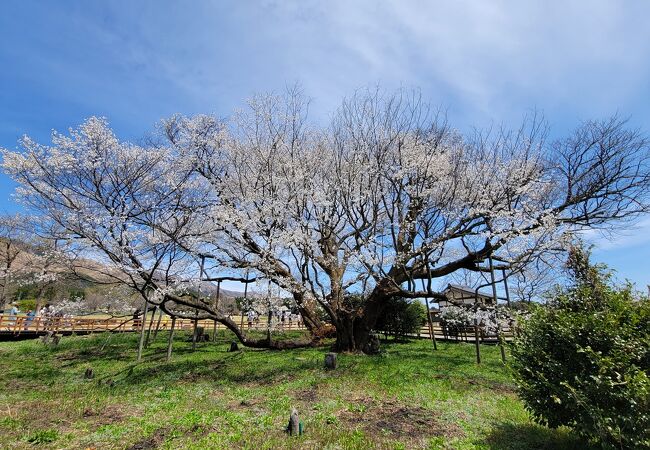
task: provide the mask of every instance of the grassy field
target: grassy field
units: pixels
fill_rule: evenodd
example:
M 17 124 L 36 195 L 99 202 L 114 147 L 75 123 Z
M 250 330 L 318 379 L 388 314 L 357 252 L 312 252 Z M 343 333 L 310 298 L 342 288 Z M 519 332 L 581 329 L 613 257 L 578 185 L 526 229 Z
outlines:
M 35 341 L 0 343 L 0 448 L 119 448 L 140 449 L 163 448 L 253 448 L 257 449 L 300 448 L 358 449 L 375 448 L 483 448 L 487 449 L 586 448 L 565 430 L 552 430 L 533 424 L 517 397 L 507 368 L 500 363 L 498 348 L 483 346 L 483 365 L 475 365 L 472 344 L 442 344 L 434 354 L 427 340 L 385 344 L 382 356 L 339 355 L 339 369 L 328 372 L 322 368 L 326 348 L 280 351 L 246 350 L 228 353 L 229 337 L 221 335 L 217 343 L 205 343 L 192 353 L 186 338 L 179 333 L 173 360 L 167 364 L 164 359 L 165 342 L 161 335 L 147 351 L 142 364 L 135 363 L 136 335 L 100 335 L 64 338 L 58 348 L 51 349 Z M 297 407 L 306 433 L 296 438 L 283 433 L 291 407 Z M 85 380 L 83 374 L 87 367 L 93 367 L 95 379 Z

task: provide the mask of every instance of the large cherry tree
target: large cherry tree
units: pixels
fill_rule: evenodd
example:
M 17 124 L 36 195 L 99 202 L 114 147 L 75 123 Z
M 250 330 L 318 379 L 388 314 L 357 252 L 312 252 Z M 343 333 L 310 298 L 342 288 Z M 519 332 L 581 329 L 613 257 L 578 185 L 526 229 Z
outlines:
M 648 210 L 649 150 L 647 139 L 617 118 L 584 123 L 567 138 L 548 142 L 542 122 L 533 118 L 516 130 L 465 135 L 452 128 L 415 93 L 403 91 L 391 95 L 364 91 L 344 101 L 327 126 L 313 125 L 307 118 L 308 102 L 298 93 L 258 96 L 230 118 L 176 116 L 163 122 L 157 139 L 145 146 L 118 141 L 104 120 L 92 118 L 68 136 L 54 134 L 52 146 L 43 146 L 25 138 L 20 151 L 4 151 L 4 168 L 20 185 L 19 195 L 56 225 L 66 239 L 82 242 L 122 273 L 148 299 L 174 314 L 174 304 L 196 309 L 195 317 L 216 319 L 232 329 L 246 346 L 275 346 L 271 339 L 251 339 L 215 305 L 197 295 L 181 295 L 182 286 L 217 267 L 236 276 L 252 275 L 268 280 L 291 294 L 309 329 L 316 334 L 323 326 L 317 310 L 323 309 L 336 329 L 338 350 L 362 351 L 387 300 L 393 296 L 438 298 L 435 280 L 461 270 L 483 271 L 481 262 L 492 256 L 508 261 L 515 270 L 547 252 L 559 249 L 573 234 L 585 228 L 614 228 Z

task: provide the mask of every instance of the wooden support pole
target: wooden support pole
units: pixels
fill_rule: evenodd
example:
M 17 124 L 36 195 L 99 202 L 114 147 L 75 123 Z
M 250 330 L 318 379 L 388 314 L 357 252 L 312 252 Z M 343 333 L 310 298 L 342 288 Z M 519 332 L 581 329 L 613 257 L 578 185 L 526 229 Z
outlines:
M 192 342 L 192 351 L 195 351 L 196 347 L 197 340 L 198 324 L 198 319 L 194 319 L 193 322 Z M 198 316 L 198 309 L 196 313 Z
M 246 282 L 244 287 L 244 302 L 246 305 L 248 304 L 247 299 L 248 282 Z M 243 329 L 244 321 L 244 313 L 243 308 L 241 312 L 241 316 L 240 329 L 244 330 Z M 249 273 L 247 269 L 246 275 L 246 279 L 248 279 L 248 277 Z
M 146 334 L 145 342 L 144 344 L 144 348 L 148 348 L 149 343 L 150 341 L 151 331 L 153 327 L 153 323 L 155 318 L 156 312 L 157 307 L 154 306 L 151 317 Z M 146 321 L 146 316 L 145 319 Z
M 218 309 L 220 301 L 220 289 L 221 281 L 217 281 L 217 290 L 216 309 Z M 216 343 L 217 337 L 217 322 L 218 321 L 214 320 L 212 341 Z
M 492 258 L 490 255 L 489 260 L 489 266 L 491 281 L 492 290 L 494 303 L 495 307 L 496 307 L 498 303 L 496 285 L 495 277 L 494 272 L 494 267 Z
M 176 317 L 172 317 L 171 326 L 171 328 L 169 332 L 166 361 L 169 362 L 171 358 L 172 354 L 173 338 L 176 319 Z
M 155 330 L 154 331 L 153 337 L 152 340 L 155 340 L 157 336 L 161 324 L 163 313 L 163 312 L 162 308 L 159 308 L 159 314 Z
M 144 310 L 143 315 L 143 319 L 139 322 L 141 322 L 141 326 L 139 343 L 137 355 L 137 362 L 141 361 L 143 348 L 144 347 L 145 331 L 145 322 L 148 309 L 148 302 L 149 301 L 145 300 Z
M 481 363 L 480 349 L 479 334 L 479 329 L 478 322 L 475 318 L 474 330 L 475 338 L 476 359 L 477 364 Z
M 510 309 L 511 305 L 509 291 L 506 274 L 506 270 L 504 269 L 502 269 L 502 273 L 504 286 L 507 304 L 507 305 Z
M 503 342 L 502 334 L 501 331 L 500 326 L 497 326 L 497 334 L 498 344 L 500 348 L 501 357 L 502 361 L 505 365 L 506 362 L 506 358 L 505 349 Z
M 433 326 L 431 315 L 428 298 L 425 298 L 427 313 L 428 324 L 430 337 L 433 345 L 433 349 L 437 351 L 437 345 L 434 331 Z

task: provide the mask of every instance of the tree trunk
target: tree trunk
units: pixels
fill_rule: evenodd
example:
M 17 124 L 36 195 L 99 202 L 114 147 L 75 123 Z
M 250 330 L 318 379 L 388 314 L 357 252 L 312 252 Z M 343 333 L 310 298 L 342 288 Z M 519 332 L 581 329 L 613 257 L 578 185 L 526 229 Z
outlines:
M 371 337 L 371 333 L 377 321 L 383 310 L 389 295 L 381 292 L 371 294 L 364 306 L 361 315 L 339 312 L 336 322 L 336 342 L 333 348 L 339 352 L 364 352 Z
M 324 322 L 319 318 L 316 309 L 316 302 L 312 299 L 306 299 L 300 294 L 293 293 L 293 295 L 304 325 L 310 333 L 314 334 L 315 331 L 325 326 Z
M 355 318 L 350 316 L 341 314 L 343 316 L 338 319 L 336 323 L 336 342 L 334 346 L 335 351 L 340 352 L 358 352 L 362 350 L 362 347 L 358 347 L 356 337 L 360 338 L 360 336 L 355 336 Z

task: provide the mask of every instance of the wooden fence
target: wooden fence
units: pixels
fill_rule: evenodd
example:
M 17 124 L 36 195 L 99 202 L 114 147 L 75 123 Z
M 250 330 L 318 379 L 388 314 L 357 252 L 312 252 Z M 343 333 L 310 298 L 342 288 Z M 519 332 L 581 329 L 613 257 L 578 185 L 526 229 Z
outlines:
M 159 330 L 169 330 L 172 325 L 171 317 L 163 316 L 158 326 L 158 317 L 149 316 L 145 318 L 121 317 L 106 318 L 74 316 L 70 317 L 54 316 L 42 316 L 30 317 L 23 315 L 0 315 L 0 333 L 19 335 L 24 333 L 37 334 L 52 331 L 64 333 L 86 333 L 107 331 L 116 332 L 140 331 L 143 325 L 147 327 L 153 322 L 153 328 L 159 326 Z M 305 329 L 301 322 L 293 321 L 273 323 L 274 329 L 284 331 Z M 192 319 L 176 319 L 174 326 L 174 330 L 193 330 L 195 320 Z M 211 320 L 197 320 L 197 326 L 202 327 L 207 331 L 213 329 L 225 329 L 224 325 Z M 243 329 L 267 330 L 267 320 L 258 320 L 249 327 L 247 321 L 243 322 Z M 231 317 L 233 321 L 240 325 L 239 317 Z
M 444 341 L 475 342 L 478 336 L 479 342 L 492 343 L 497 343 L 500 337 L 504 341 L 509 341 L 513 339 L 514 335 L 514 330 L 510 327 L 499 330 L 499 333 L 492 331 L 488 332 L 484 327 L 466 326 L 458 326 L 450 327 L 435 321 L 432 325 L 434 335 L 436 340 Z M 409 335 L 409 337 L 426 338 L 431 340 L 431 334 L 428 324 L 420 329 L 418 333 Z
M 16 335 L 25 334 L 43 334 L 49 331 L 59 332 L 64 334 L 79 333 L 90 333 L 107 331 L 114 332 L 127 332 L 140 331 L 143 326 L 157 328 L 162 331 L 171 329 L 172 321 L 168 316 L 162 317 L 158 326 L 158 317 L 147 316 L 146 318 L 120 317 L 107 318 L 82 316 L 70 317 L 61 317 L 57 316 L 47 317 L 42 316 L 30 317 L 23 315 L 14 316 L 6 315 L 0 315 L 0 333 Z M 489 333 L 480 327 L 476 330 L 474 326 L 449 327 L 435 321 L 432 328 L 436 340 L 444 341 L 475 342 L 478 335 L 479 342 L 492 343 L 498 342 L 500 336 L 495 333 Z M 238 315 L 230 317 L 237 325 L 243 325 L 244 330 L 254 330 L 265 331 L 267 327 L 267 320 L 263 317 L 249 325 L 247 320 L 242 321 Z M 278 321 L 273 321 L 273 330 L 281 331 L 304 330 L 304 325 L 300 322 L 294 320 L 282 322 Z M 224 329 L 225 325 L 209 320 L 197 320 L 197 327 L 203 327 L 205 331 Z M 194 326 L 194 319 L 176 319 L 174 326 L 174 330 L 192 330 Z M 420 329 L 419 333 L 409 335 L 409 337 L 431 339 L 430 327 L 426 325 Z M 513 338 L 513 329 L 507 328 L 500 331 L 501 339 L 507 341 Z

